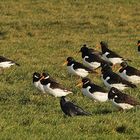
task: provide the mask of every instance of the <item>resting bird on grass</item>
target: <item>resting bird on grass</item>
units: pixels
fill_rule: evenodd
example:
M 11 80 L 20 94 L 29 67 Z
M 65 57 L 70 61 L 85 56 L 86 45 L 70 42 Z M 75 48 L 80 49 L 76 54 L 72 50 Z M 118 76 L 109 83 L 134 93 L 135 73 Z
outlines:
M 113 87 L 112 87 L 109 92 L 108 94 L 108 98 L 111 102 L 112 101 L 113 104 L 118 107 L 124 110 L 127 110 L 133 108 L 135 106 L 140 105 L 140 103 L 135 99 L 129 95 L 128 95 L 124 93 L 123 93 L 117 89 Z
M 102 73 L 101 78 L 105 85 L 109 88 L 114 87 L 120 90 L 123 90 L 129 87 L 134 88 L 136 88 L 136 85 L 132 84 L 131 82 L 127 81 L 114 72 L 113 72 L 111 67 L 109 65 L 105 64 L 103 64 L 102 67 L 101 71 Z
M 63 87 L 61 86 L 63 85 L 61 85 L 52 78 L 50 76 L 48 73 L 42 73 L 42 76 L 40 80 L 41 84 L 42 84 L 45 91 L 45 92 L 49 93 L 49 94 L 54 96 L 55 97 L 60 97 L 65 96 L 71 93 L 73 93 L 67 89 Z
M 80 107 L 78 106 L 66 99 L 66 97 L 62 96 L 64 97 L 61 97 L 60 101 L 60 105 L 62 110 L 65 114 L 66 115 L 73 117 L 74 116 L 82 115 L 83 116 L 84 115 L 89 116 L 87 115 L 91 115 L 91 114 L 85 111 Z
M 126 59 L 125 59 L 119 55 L 115 52 L 111 50 L 108 48 L 108 44 L 106 42 L 102 41 L 100 42 L 102 53 L 102 55 L 105 60 L 110 62 L 114 64 L 113 65 L 122 63 L 122 62 L 126 61 L 130 61 L 132 60 Z
M 33 74 L 33 83 L 35 87 L 44 93 L 45 93 L 44 87 L 43 86 L 40 82 L 40 79 L 43 77 L 39 74 L 41 73 L 35 72 Z
M 0 68 L 8 68 L 12 66 L 13 65 L 21 66 L 19 64 L 14 61 L 9 59 L 2 56 L 0 56 Z
M 95 53 L 92 53 L 91 50 L 90 50 L 86 47 L 85 46 L 81 48 L 79 52 L 83 53 L 82 54 L 83 64 L 91 69 L 95 70 L 96 69 L 100 67 L 101 67 L 101 63 L 106 63 L 112 65 L 112 63 L 104 60 L 105 59 L 101 59 L 103 58 L 99 55 Z
M 90 73 L 98 73 L 94 71 L 85 66 L 81 63 L 75 61 L 73 57 L 68 57 L 66 63 L 65 61 L 64 65 L 67 64 L 67 68 L 69 73 L 75 75 L 77 75 L 81 77 L 85 77 Z
M 119 75 L 126 80 L 130 82 L 135 83 L 135 84 L 140 83 L 140 70 L 137 69 L 128 65 L 126 62 L 123 62 L 119 65 L 121 65 L 121 67 L 119 71 Z
M 2 56 L 0 56 L 0 73 L 2 74 L 3 73 L 5 68 L 8 68 L 12 66 L 13 65 L 21 66 L 19 64 L 14 61 L 9 59 Z
M 108 92 L 106 90 L 99 86 L 91 82 L 92 81 L 88 78 L 83 78 L 81 83 L 80 83 L 76 86 L 81 86 L 82 84 L 82 91 L 83 95 L 84 95 L 93 100 L 101 102 L 106 102 L 108 99 Z

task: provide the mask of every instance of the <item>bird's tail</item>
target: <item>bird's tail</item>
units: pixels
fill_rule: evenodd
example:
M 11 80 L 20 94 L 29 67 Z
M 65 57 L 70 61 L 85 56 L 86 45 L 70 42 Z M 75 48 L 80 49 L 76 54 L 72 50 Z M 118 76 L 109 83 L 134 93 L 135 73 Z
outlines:
M 134 84 L 131 83 L 129 84 L 131 88 L 136 88 L 138 87 Z
M 126 58 L 122 59 L 125 61 L 132 62 L 132 60 Z
M 87 112 L 85 112 L 84 110 L 83 115 L 89 116 L 93 115 L 91 113 Z
M 21 65 L 15 62 L 15 65 L 19 66 Z

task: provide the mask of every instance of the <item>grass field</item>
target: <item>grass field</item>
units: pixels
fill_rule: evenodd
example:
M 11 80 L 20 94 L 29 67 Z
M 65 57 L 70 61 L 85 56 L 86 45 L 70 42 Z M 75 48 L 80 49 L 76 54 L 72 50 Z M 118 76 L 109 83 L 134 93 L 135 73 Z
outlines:
M 94 48 L 102 40 L 107 41 L 111 49 L 117 52 L 121 55 L 132 60 L 131 65 L 139 69 L 140 69 L 140 57 L 137 51 L 136 43 L 139 38 L 140 40 L 140 5 L 139 0 L 67 0 L 63 1 L 55 0 L 0 0 L 0 54 L 17 61 L 22 67 L 13 67 L 4 71 L 0 78 L 0 140 L 30 140 L 59 139 L 72 139 L 113 140 L 140 140 L 140 109 L 136 108 L 126 112 L 118 112 L 116 108 L 113 107 L 111 103 L 96 103 L 83 96 L 80 89 L 75 87 L 77 83 L 78 77 L 69 77 L 69 76 L 66 70 L 62 65 L 68 56 L 72 56 L 77 60 L 81 62 L 81 54 L 76 54 L 80 49 L 82 44 L 87 43 L 89 46 Z M 59 99 L 41 94 L 32 84 L 32 74 L 36 71 L 41 72 L 46 71 L 66 87 L 71 88 L 74 94 L 67 97 L 75 102 L 89 112 L 93 113 L 93 115 L 89 117 L 65 117 L 60 108 Z M 140 101 L 140 89 L 138 84 L 138 89 L 128 89 L 125 92 L 135 97 Z M 96 83 L 102 86 L 104 86 L 99 77 L 95 75 L 88 76 Z

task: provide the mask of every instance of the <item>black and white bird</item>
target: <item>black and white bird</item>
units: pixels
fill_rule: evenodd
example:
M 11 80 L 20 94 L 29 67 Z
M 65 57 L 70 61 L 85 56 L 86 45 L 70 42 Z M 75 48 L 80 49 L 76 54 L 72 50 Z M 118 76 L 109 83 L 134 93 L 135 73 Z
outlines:
M 36 72 L 34 72 L 33 75 L 33 82 L 34 86 L 42 92 L 45 93 L 44 87 L 43 86 L 40 82 L 40 80 L 42 77 L 40 73 Z
M 73 117 L 74 116 L 82 115 L 83 116 L 84 115 L 89 116 L 87 115 L 91 115 L 91 114 L 85 111 L 80 107 L 66 99 L 66 97 L 62 96 L 60 100 L 60 105 L 62 110 L 65 114 L 66 115 Z
M 113 87 L 112 87 L 109 92 L 108 94 L 108 98 L 111 102 L 112 101 L 113 104 L 118 107 L 124 110 L 127 110 L 133 108 L 135 106 L 140 105 L 140 103 L 135 99 L 129 95 L 124 93 L 123 93 L 117 89 Z
M 111 62 L 113 65 L 122 63 L 122 62 L 126 61 L 130 61 L 132 60 L 126 59 L 125 59 L 119 55 L 115 52 L 111 50 L 108 48 L 108 44 L 106 42 L 102 41 L 100 42 L 102 53 L 102 57 L 107 61 Z
M 91 69 L 95 70 L 96 69 L 100 67 L 101 67 L 101 63 L 107 63 L 108 65 L 108 62 L 111 66 L 112 64 L 113 63 L 103 60 L 105 59 L 101 59 L 103 58 L 99 55 L 95 53 L 92 53 L 90 49 L 85 46 L 84 46 L 79 50 L 81 51 L 78 51 L 82 53 L 83 64 Z
M 81 77 L 85 77 L 90 73 L 96 73 L 96 72 L 83 65 L 84 64 L 75 61 L 73 57 L 68 57 L 66 63 L 65 61 L 64 65 L 67 64 L 67 68 L 69 73 L 75 75 L 77 75 Z
M 108 92 L 103 88 L 91 82 L 92 81 L 88 78 L 83 78 L 81 84 L 80 82 L 77 86 L 83 85 L 82 86 L 82 91 L 83 95 L 84 95 L 93 100 L 101 102 L 106 102 L 108 99 Z
M 102 71 L 101 78 L 105 85 L 109 88 L 114 87 L 120 90 L 123 90 L 129 87 L 134 88 L 136 88 L 136 85 L 132 84 L 131 82 L 127 81 L 114 72 L 113 72 L 111 67 L 109 65 L 105 64 L 102 65 L 101 73 Z
M 12 66 L 13 65 L 21 66 L 19 64 L 14 61 L 2 56 L 0 56 L 0 68 L 8 68 Z
M 52 78 L 50 76 L 48 73 L 42 73 L 42 78 L 40 80 L 41 84 L 42 84 L 45 91 L 46 92 L 55 97 L 60 97 L 65 96 L 71 93 L 73 93 L 67 89 L 63 87 L 61 86 L 63 85 L 61 85 Z
M 140 83 L 140 70 L 137 69 L 133 67 L 128 65 L 126 62 L 123 62 L 119 65 L 121 65 L 121 67 L 119 71 L 119 75 L 126 80 L 130 82 L 135 83 L 135 84 Z
M 138 40 L 137 44 L 138 48 L 138 52 L 140 53 L 140 40 Z

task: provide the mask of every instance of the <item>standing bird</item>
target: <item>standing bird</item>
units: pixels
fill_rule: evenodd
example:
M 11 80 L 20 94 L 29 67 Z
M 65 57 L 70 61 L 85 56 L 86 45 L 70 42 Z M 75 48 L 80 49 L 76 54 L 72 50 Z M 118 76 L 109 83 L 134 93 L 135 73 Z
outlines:
M 90 68 L 90 69 L 94 69 L 93 70 L 98 68 L 101 67 L 101 63 L 107 63 L 108 65 L 108 62 L 111 66 L 111 63 L 104 60 L 103 60 L 101 56 L 96 53 L 92 53 L 90 49 L 85 46 L 83 46 L 80 50 L 79 52 L 83 53 L 82 54 L 83 64 Z
M 69 73 L 75 75 L 77 75 L 81 77 L 85 77 L 90 73 L 96 73 L 96 72 L 92 70 L 80 63 L 75 61 L 73 57 L 68 57 L 66 63 L 65 61 L 64 65 L 67 64 L 67 68 Z
M 9 59 L 2 56 L 0 56 L 0 68 L 8 68 L 12 66 L 13 65 L 21 66 L 19 64 L 14 61 Z
M 65 114 L 66 115 L 73 117 L 73 116 L 82 115 L 83 116 L 84 115 L 89 116 L 87 115 L 91 115 L 91 114 L 85 111 L 80 107 L 69 101 L 63 96 L 62 96 L 60 100 L 60 105 L 62 110 Z
M 124 93 L 123 93 L 117 89 L 113 87 L 112 87 L 109 92 L 108 94 L 108 98 L 111 102 L 112 101 L 113 104 L 118 107 L 124 110 L 127 110 L 133 108 L 135 106 L 140 105 L 140 103 L 135 99 L 129 95 L 128 95 Z
M 90 98 L 91 99 L 96 100 L 94 101 L 104 102 L 108 100 L 108 92 L 106 90 L 99 86 L 91 82 L 92 81 L 88 78 L 83 78 L 81 83 L 78 84 L 77 86 L 78 86 L 82 85 L 82 89 L 83 95 L 84 95 Z
M 138 48 L 138 52 L 140 53 L 140 41 L 139 39 L 137 44 Z
M 108 48 L 108 44 L 105 42 L 101 41 L 100 43 L 102 52 L 102 55 L 105 60 L 110 62 L 114 64 L 113 65 L 122 63 L 122 62 L 126 61 L 130 61 L 132 60 L 125 59 L 113 51 L 109 49 Z
M 44 93 L 45 93 L 44 87 L 43 86 L 40 82 L 40 80 L 42 77 L 38 72 L 34 72 L 33 75 L 33 83 L 35 87 Z
M 50 77 L 48 73 L 42 73 L 42 78 L 40 80 L 41 84 L 42 84 L 45 91 L 46 92 L 54 96 L 55 97 L 60 97 L 65 96 L 71 93 L 72 93 L 72 92 L 63 87 L 57 82 L 52 78 Z
M 123 62 L 119 65 L 121 65 L 121 67 L 119 71 L 119 75 L 126 80 L 130 82 L 134 83 L 138 84 L 136 83 L 140 83 L 140 70 L 137 69 L 128 65 L 126 62 Z
M 105 64 L 103 64 L 102 67 L 101 71 L 102 73 L 101 78 L 105 85 L 109 88 L 113 87 L 117 88 L 121 90 L 123 90 L 129 87 L 134 88 L 136 88 L 136 85 L 132 84 L 131 82 L 127 81 L 119 76 L 119 75 L 113 72 L 111 67 L 109 65 Z

